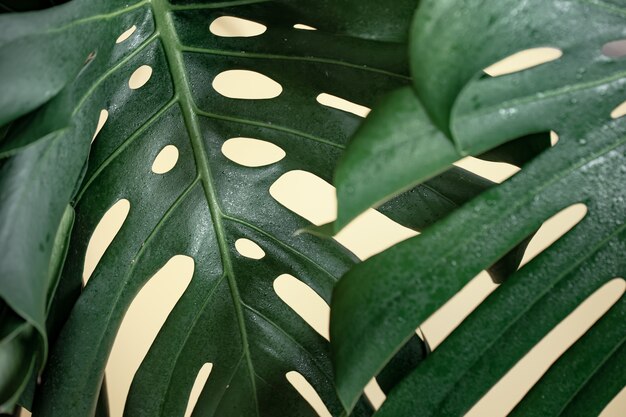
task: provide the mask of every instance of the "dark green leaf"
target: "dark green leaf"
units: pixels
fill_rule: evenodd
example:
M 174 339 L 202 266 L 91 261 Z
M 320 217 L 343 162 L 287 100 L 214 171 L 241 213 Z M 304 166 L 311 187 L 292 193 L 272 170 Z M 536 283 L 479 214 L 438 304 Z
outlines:
M 533 344 L 583 299 L 588 287 L 571 292 L 548 317 L 529 319 L 521 313 L 535 305 L 536 312 L 550 310 L 540 297 L 553 285 L 569 286 L 586 276 L 595 256 L 605 253 L 606 272 L 596 278 L 602 282 L 625 273 L 616 247 L 623 242 L 626 121 L 610 119 L 610 113 L 624 98 L 624 61 L 603 56 L 601 47 L 608 41 L 622 38 L 626 9 L 600 2 L 448 1 L 424 1 L 416 14 L 411 51 L 417 98 L 431 117 L 416 113 L 397 128 L 398 135 L 387 138 L 389 143 L 406 137 L 403 131 L 417 119 L 432 120 L 441 132 L 428 144 L 449 142 L 453 150 L 409 149 L 416 157 L 404 167 L 429 167 L 415 173 L 412 179 L 419 181 L 439 173 L 456 155 L 479 154 L 523 135 L 554 130 L 560 135 L 559 143 L 523 166 L 522 172 L 495 189 L 491 189 L 423 233 L 353 268 L 337 285 L 333 298 L 331 336 L 340 398 L 349 409 L 369 379 L 381 369 L 418 326 L 470 280 L 526 238 L 552 215 L 573 204 L 584 202 L 589 210 L 586 218 L 558 248 L 551 249 L 510 279 L 516 283 L 533 270 L 540 287 L 533 300 L 507 302 L 481 319 L 478 313 L 467 320 L 475 327 L 482 326 L 490 332 L 471 345 L 466 337 L 449 343 L 451 360 L 439 359 L 436 351 L 391 393 L 380 414 L 392 416 L 413 415 L 459 415 L 468 410 Z M 565 54 L 560 60 L 518 73 L 492 78 L 480 76 L 482 68 L 519 50 L 544 45 L 559 47 Z M 494 319 L 507 317 L 528 332 L 514 340 L 505 331 L 512 321 L 495 326 Z M 555 275 L 565 267 L 581 267 L 578 273 Z M 531 287 L 524 286 L 516 296 L 528 298 Z M 375 129 L 391 120 L 389 116 L 366 128 Z M 583 22 L 593 25 L 589 32 L 576 29 Z M 427 374 L 427 363 L 436 363 L 437 370 Z M 486 350 L 497 341 L 500 351 Z M 490 296 L 498 301 L 504 288 Z M 378 183 L 390 180 L 379 172 Z M 467 360 L 467 367 L 458 364 L 461 357 Z M 356 178 L 360 172 L 342 173 Z M 358 208 L 342 218 L 358 214 Z M 379 114 L 391 111 L 382 107 Z
M 556 362 L 509 415 L 514 416 L 579 415 L 583 409 L 589 415 L 599 415 L 606 405 L 626 384 L 626 376 L 622 368 L 626 360 L 626 298 L 622 297 L 618 303 L 589 331 Z
M 20 291 L 0 294 L 14 304 L 17 312 L 24 305 L 44 328 L 47 288 L 42 280 L 42 272 L 63 248 L 52 244 L 68 202 L 77 210 L 65 268 L 56 291 L 48 325 L 54 331 L 65 316 L 63 301 L 71 302 L 79 286 L 87 242 L 102 214 L 122 197 L 130 200 L 131 210 L 120 232 L 106 252 L 56 340 L 35 403 L 35 415 L 87 416 L 95 412 L 106 359 L 125 311 L 145 282 L 174 255 L 185 254 L 194 260 L 193 280 L 169 317 L 136 376 L 128 398 L 125 415 L 182 415 L 198 369 L 207 361 L 215 364 L 194 412 L 203 415 L 315 415 L 285 377 L 286 372 L 297 369 L 315 387 L 333 415 L 345 414 L 335 394 L 328 344 L 278 298 L 271 285 L 278 275 L 289 272 L 310 286 L 328 302 L 335 281 L 355 260 L 336 243 L 308 235 L 292 235 L 308 223 L 273 201 L 267 188 L 286 171 L 303 168 L 329 181 L 346 141 L 361 121 L 359 117 L 317 104 L 314 98 L 323 91 L 369 107 L 385 93 L 408 83 L 406 41 L 414 1 L 398 2 L 393 9 L 376 1 L 354 14 L 358 2 L 214 2 L 169 4 L 164 1 L 98 2 L 79 0 L 45 12 L 4 17 L 0 46 L 2 77 L 9 82 L 0 102 L 0 125 L 12 121 L 0 144 L 0 152 L 9 158 L 3 166 L 1 190 L 11 191 L 3 206 L 2 225 L 24 253 L 7 248 L 13 259 L 3 266 L 28 277 Z M 254 70 L 282 84 L 283 94 L 272 100 L 240 100 L 223 97 L 210 86 L 217 74 L 232 69 Z M 255 168 L 240 166 L 227 159 L 219 150 L 226 139 L 244 136 L 274 142 L 288 153 L 286 158 L 270 166 Z M 267 26 L 267 32 L 256 38 L 221 38 L 210 33 L 210 22 L 225 14 L 253 20 Z M 165 145 L 176 145 L 180 156 L 174 169 L 161 175 L 150 171 L 151 164 Z M 258 243 L 267 255 L 261 260 L 247 259 L 235 251 L 234 242 L 243 236 Z M 137 90 L 129 89 L 128 78 L 142 64 L 153 68 L 149 82 Z M 26 265 L 22 260 L 41 238 L 47 236 L 39 261 Z M 99 110 L 108 109 L 108 120 L 90 148 L 89 144 Z M 128 40 L 116 46 L 115 38 L 134 24 L 137 29 Z M 297 22 L 316 26 L 319 31 L 303 31 L 292 28 Z M 20 293 L 38 295 L 31 300 L 19 300 Z M 362 404 L 356 414 L 365 416 L 371 412 Z M 40 224 L 25 223 L 39 214 Z M 281 403 L 274 400 L 277 391 L 282 393 Z

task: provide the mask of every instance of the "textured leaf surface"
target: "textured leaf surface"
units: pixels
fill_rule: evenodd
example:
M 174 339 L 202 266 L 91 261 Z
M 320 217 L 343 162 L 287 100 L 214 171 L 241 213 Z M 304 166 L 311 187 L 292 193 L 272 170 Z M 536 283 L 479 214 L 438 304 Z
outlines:
M 334 282 L 355 260 L 334 242 L 292 233 L 307 223 L 274 201 L 267 189 L 284 172 L 302 168 L 328 180 L 347 139 L 360 122 L 360 117 L 317 104 L 316 96 L 324 91 L 370 107 L 380 95 L 407 83 L 406 39 L 414 2 L 399 2 L 393 9 L 373 1 L 371 7 L 355 9 L 357 2 L 189 2 L 141 1 L 92 2 L 79 0 L 45 12 L 3 17 L 1 47 L 3 77 L 10 80 L 0 101 L 0 124 L 11 122 L 4 130 L 0 150 L 5 159 L 3 170 L 3 242 L 20 242 L 17 247 L 7 245 L 1 276 L 8 281 L 11 274 L 28 277 L 18 289 L 1 294 L 16 312 L 45 329 L 46 297 L 52 287 L 42 280 L 61 246 L 52 244 L 70 198 L 77 215 L 56 300 L 70 300 L 80 287 L 86 244 L 101 216 L 120 199 L 130 200 L 131 209 L 123 227 L 99 263 L 54 345 L 35 405 L 35 415 L 91 416 L 96 408 L 104 367 L 118 328 L 130 303 L 148 279 L 175 255 L 188 255 L 195 261 L 192 281 L 169 317 L 136 376 L 128 398 L 126 416 L 183 415 L 195 375 L 205 362 L 215 363 L 195 409 L 196 415 L 316 415 L 285 378 L 286 372 L 297 370 L 314 386 L 333 415 L 344 414 L 334 389 L 327 342 L 278 298 L 271 284 L 283 272 L 297 276 L 328 302 Z M 241 100 L 224 97 L 214 90 L 211 83 L 223 70 L 253 70 L 282 84 L 282 94 L 273 100 Z M 288 154 L 276 164 L 255 168 L 236 165 L 221 153 L 221 145 L 231 137 L 253 137 L 272 142 Z M 209 31 L 210 22 L 223 15 L 252 19 L 267 26 L 267 32 L 257 38 L 220 38 Z M 180 157 L 172 170 L 159 175 L 151 171 L 152 162 L 166 145 L 176 145 Z M 243 237 L 257 242 L 266 254 L 262 260 L 246 259 L 235 250 L 234 241 Z M 150 65 L 153 75 L 140 89 L 128 83 L 136 68 Z M 100 108 L 108 111 L 107 121 L 90 148 L 89 144 Z M 31 263 L 20 262 L 39 242 L 43 252 Z M 133 25 L 137 28 L 128 40 L 116 45 L 117 36 Z M 292 26 L 304 22 L 320 30 L 300 31 Z M 369 413 L 365 404 L 356 414 Z
M 362 192 L 361 207 L 353 208 L 347 182 L 343 197 L 339 182 L 340 215 L 346 222 L 363 208 L 402 190 L 408 183 L 429 178 L 463 155 L 477 155 L 524 135 L 553 130 L 559 134 L 559 143 L 524 165 L 522 171 L 503 184 L 483 194 L 426 231 L 353 268 L 339 283 L 333 295 L 331 333 L 339 396 L 348 408 L 353 404 L 365 383 L 385 365 L 416 327 L 475 276 L 532 233 L 545 220 L 574 203 L 584 203 L 588 209 L 587 217 L 552 247 L 515 274 L 485 301 L 435 352 L 426 358 L 388 397 L 379 414 L 386 416 L 462 415 L 554 326 L 596 289 L 614 277 L 624 276 L 624 203 L 626 120 L 610 118 L 611 111 L 624 100 L 624 61 L 602 55 L 604 43 L 624 38 L 625 11 L 622 2 L 578 1 L 545 2 L 537 1 L 449 1 L 423 1 L 416 12 L 410 49 L 416 94 L 415 99 L 394 100 L 371 113 L 385 116 L 365 122 L 354 142 L 381 141 L 375 146 L 389 146 L 396 158 L 404 160 L 413 153 L 412 165 L 404 162 L 406 181 L 394 183 L 401 175 L 380 175 L 368 185 L 381 188 L 376 200 Z M 561 48 L 563 55 L 559 60 L 517 73 L 493 78 L 481 76 L 483 68 L 520 50 L 545 45 Z M 588 381 L 584 391 L 598 394 L 592 402 L 573 399 L 579 413 L 592 415 L 611 399 L 600 389 L 602 365 L 613 360 L 609 355 L 598 358 L 598 368 L 574 368 L 571 380 Z M 415 116 L 396 129 L 399 135 L 386 137 L 375 132 L 393 121 L 393 107 L 412 100 Z M 352 168 L 339 167 L 338 178 L 357 177 L 359 170 L 369 176 L 375 161 L 350 149 L 343 162 L 351 160 Z M 425 128 L 415 132 L 413 143 L 405 133 L 416 120 L 425 120 L 427 130 L 436 125 L 441 134 L 419 152 L 419 135 Z M 528 410 L 551 401 L 546 395 L 529 399 Z M 607 341 L 617 352 L 626 335 L 622 332 Z M 564 398 L 560 403 L 565 409 L 573 398 Z M 436 156 L 428 151 L 439 145 Z M 590 32 L 576 29 L 591 25 Z M 616 387 L 625 381 L 613 378 Z

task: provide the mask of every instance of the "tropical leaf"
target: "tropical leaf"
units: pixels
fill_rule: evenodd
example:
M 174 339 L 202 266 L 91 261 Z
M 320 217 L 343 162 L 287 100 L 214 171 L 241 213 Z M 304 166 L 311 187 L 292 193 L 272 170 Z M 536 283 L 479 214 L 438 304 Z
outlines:
M 146 281 L 173 256 L 183 254 L 194 258 L 194 278 L 166 323 L 135 378 L 126 406 L 126 415 L 182 415 L 197 372 L 205 362 L 216 362 L 194 413 L 205 415 L 313 415 L 313 410 L 288 383 L 284 374 L 295 369 L 313 384 L 333 415 L 344 414 L 334 392 L 327 342 L 278 299 L 271 285 L 278 275 L 291 272 L 329 302 L 333 283 L 356 260 L 336 243 L 307 235 L 292 235 L 308 223 L 273 201 L 267 189 L 279 176 L 292 169 L 306 169 L 329 181 L 345 143 L 361 118 L 314 102 L 318 93 L 327 92 L 370 106 L 380 95 L 407 83 L 406 39 L 414 2 L 398 2 L 392 10 L 373 1 L 367 9 L 356 8 L 358 2 L 247 2 L 228 4 L 214 2 L 169 4 L 164 1 L 99 2 L 79 0 L 45 12 L 0 16 L 0 53 L 4 95 L 0 99 L 2 173 L 0 295 L 20 327 L 37 329 L 39 355 L 21 350 L 10 358 L 16 364 L 45 363 L 48 338 L 55 342 L 35 403 L 35 415 L 92 415 L 105 397 L 100 392 L 107 357 L 126 309 Z M 103 213 L 120 199 L 129 199 L 131 210 L 120 232 L 99 263 L 78 301 L 87 242 Z M 284 92 L 272 100 L 237 100 L 219 95 L 210 84 L 217 75 L 231 69 L 256 71 L 281 83 Z M 220 149 L 226 139 L 240 136 L 260 138 L 280 146 L 288 156 L 273 165 L 257 168 L 243 167 L 225 158 Z M 225 15 L 251 19 L 268 27 L 261 37 L 218 38 L 209 32 L 210 23 Z M 176 166 L 166 173 L 151 172 L 152 163 L 167 145 L 176 146 L 179 156 Z M 262 261 L 245 258 L 234 249 L 234 242 L 241 237 L 256 241 L 266 253 Z M 140 66 L 149 66 L 153 74 L 144 86 L 133 86 L 132 75 Z M 108 119 L 90 147 L 100 109 L 107 110 Z M 20 373 L 19 384 L 8 381 L 18 395 L 29 376 Z M 446 197 L 438 194 L 418 197 L 426 205 Z M 292 25 L 303 22 L 317 27 L 319 31 L 300 31 Z M 132 35 L 122 42 L 115 39 L 131 27 Z M 356 414 L 368 414 L 365 404 Z M 393 386 L 393 372 L 385 379 Z M 275 402 L 276 389 L 284 394 Z
M 339 202 L 338 227 L 343 226 L 366 207 L 380 204 L 401 191 L 434 176 L 465 155 L 478 155 L 526 135 L 553 130 L 559 134 L 558 144 L 526 162 L 519 173 L 501 185 L 487 191 L 424 232 L 355 267 L 337 284 L 332 302 L 331 333 L 338 392 L 343 403 L 349 410 L 367 381 L 379 372 L 417 327 L 471 279 L 536 230 L 547 219 L 572 204 L 584 203 L 588 211 L 584 219 L 559 241 L 508 279 L 389 395 L 378 414 L 385 416 L 462 415 L 553 327 L 600 286 L 616 277 L 624 277 L 625 222 L 626 120 L 611 112 L 624 100 L 625 62 L 620 57 L 603 54 L 604 45 L 625 38 L 624 26 L 626 10 L 622 1 L 432 1 L 421 2 L 414 19 L 409 49 L 413 78 L 413 90 L 406 87 L 389 95 L 360 128 L 336 172 Z M 546 415 L 595 415 L 626 383 L 626 376 L 613 371 L 624 352 L 623 297 L 597 326 L 616 326 L 613 332 L 590 331 L 551 369 L 542 383 L 518 406 L 521 414 Z M 519 51 L 546 46 L 560 49 L 561 59 L 519 72 L 496 77 L 485 76 L 482 69 Z M 557 376 L 567 375 L 567 386 L 556 389 Z M 548 388 L 559 393 L 547 396 Z

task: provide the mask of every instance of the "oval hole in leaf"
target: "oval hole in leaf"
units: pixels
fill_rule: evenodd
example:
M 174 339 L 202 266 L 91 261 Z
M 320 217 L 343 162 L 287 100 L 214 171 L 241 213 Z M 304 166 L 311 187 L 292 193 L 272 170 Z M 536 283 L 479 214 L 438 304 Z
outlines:
M 251 138 L 239 137 L 229 139 L 223 144 L 221 149 L 223 154 L 232 161 L 241 165 L 251 167 L 259 167 L 269 165 L 277 162 L 283 159 L 286 155 L 285 151 L 278 146 L 270 142 Z
M 560 49 L 551 47 L 539 47 L 521 51 L 516 53 L 497 62 L 484 69 L 484 72 L 493 77 L 505 75 L 525 70 L 559 59 L 563 54 Z
M 326 302 L 311 288 L 306 284 L 294 277 L 288 274 L 282 274 L 274 280 L 273 287 L 277 295 L 318 333 L 329 341 L 329 330 L 330 308 Z
M 211 24 L 209 29 L 214 35 L 222 37 L 254 37 L 262 34 L 268 29 L 265 25 L 249 20 L 232 16 L 221 16 L 214 20 Z
M 501 183 L 514 175 L 521 170 L 520 168 L 514 165 L 502 162 L 498 162 L 488 161 L 468 156 L 454 163 L 457 166 L 497 183 Z
M 288 381 L 311 406 L 320 417 L 332 417 L 332 414 L 328 410 L 319 395 L 311 384 L 299 373 L 295 371 L 290 371 L 285 375 Z
M 213 367 L 213 363 L 205 363 L 201 368 L 197 375 L 188 400 L 187 407 L 185 412 L 184 417 L 191 417 L 200 395 L 209 377 Z
M 96 227 L 90 239 L 87 247 L 83 272 L 83 281 L 86 285 L 97 265 L 107 249 L 123 225 L 129 213 L 130 207 L 130 202 L 126 199 L 121 199 L 111 206 L 105 213 Z
M 626 290 L 626 281 L 620 278 L 615 278 L 598 289 L 556 326 L 512 368 L 475 404 L 465 417 L 474 417 L 507 415 L 556 360 L 619 300 Z
M 109 114 L 107 110 L 106 109 L 102 109 L 99 114 L 99 118 L 96 129 L 92 137 L 91 142 L 92 144 L 95 139 L 105 124 L 108 119 Z
M 524 254 L 524 256 L 520 264 L 520 268 L 529 262 L 564 235 L 580 222 L 587 215 L 587 208 L 585 204 L 579 203 L 570 206 L 562 210 L 544 222 L 529 244 Z
M 337 207 L 335 187 L 312 173 L 300 170 L 294 170 L 284 174 L 273 183 L 269 190 L 272 197 L 285 207 L 314 224 L 319 226 L 335 220 Z M 376 254 L 401 241 L 418 234 L 418 233 L 395 222 L 376 210 L 369 209 L 358 217 L 335 236 L 336 240 L 346 247 L 361 259 L 365 259 Z
M 136 30 L 137 29 L 136 25 L 134 25 L 125 31 L 117 38 L 116 43 L 117 44 L 119 44 L 123 42 L 129 38 Z
M 242 256 L 253 259 L 258 260 L 262 259 L 265 255 L 264 250 L 256 243 L 251 240 L 244 238 L 239 238 L 235 243 L 235 248 Z
M 553 148 L 556 144 L 557 144 L 559 140 L 559 136 L 556 132 L 552 131 L 550 131 L 550 143 Z
M 616 107 L 610 114 L 611 118 L 616 119 L 626 115 L 626 101 Z
M 217 75 L 213 81 L 212 85 L 215 90 L 224 97 L 238 99 L 270 99 L 278 97 L 282 92 L 282 86 L 271 78 L 257 72 L 246 70 L 227 70 Z
M 361 117 L 366 117 L 371 110 L 370 108 L 357 104 L 345 99 L 326 93 L 322 93 L 316 97 L 317 102 L 325 106 L 337 109 L 354 114 Z
M 602 53 L 607 56 L 613 58 L 618 58 L 626 56 L 626 39 L 622 39 L 618 40 L 612 41 L 603 45 L 602 49 Z
M 142 65 L 134 71 L 130 78 L 128 82 L 129 87 L 134 90 L 142 87 L 148 82 L 151 77 L 153 71 L 151 66 L 146 65 Z
M 178 160 L 179 156 L 179 152 L 177 147 L 173 145 L 167 145 L 162 149 L 154 160 L 151 168 L 154 173 L 159 174 L 163 174 L 168 172 L 174 168 Z
M 602 411 L 599 417 L 622 417 L 624 409 L 626 411 L 626 387 L 624 387 L 609 403 Z
M 293 27 L 296 29 L 313 31 L 318 29 L 311 26 L 310 26 L 303 24 L 295 24 Z
M 333 221 L 336 216 L 336 204 L 334 187 L 319 177 L 309 172 L 298 170 L 294 170 L 284 174 L 273 183 L 269 191 L 273 198 L 290 210 L 303 217 L 315 225 L 321 225 Z
M 175 255 L 166 262 L 164 266 L 152 276 L 137 294 L 126 313 L 116 336 L 106 368 L 106 375 L 110 386 L 116 389 L 109 391 L 112 416 L 122 416 L 124 403 L 132 382 L 133 377 L 155 339 L 160 329 L 191 281 L 195 269 L 194 261 L 191 257 L 184 255 Z

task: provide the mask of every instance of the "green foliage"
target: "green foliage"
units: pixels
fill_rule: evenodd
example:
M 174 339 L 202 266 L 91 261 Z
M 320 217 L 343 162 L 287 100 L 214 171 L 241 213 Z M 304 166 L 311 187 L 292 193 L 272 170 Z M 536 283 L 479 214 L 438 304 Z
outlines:
M 379 204 L 397 193 L 444 170 L 452 162 L 466 155 L 477 155 L 525 135 L 555 130 L 560 139 L 557 145 L 525 163 L 521 172 L 497 188 L 490 189 L 423 233 L 351 269 L 335 288 L 332 306 L 331 333 L 339 396 L 349 410 L 366 382 L 378 372 L 420 324 L 473 277 L 535 231 L 543 221 L 574 203 L 584 203 L 588 209 L 586 217 L 557 243 L 511 277 L 474 312 L 444 343 L 393 390 L 378 414 L 385 416 L 462 415 L 552 328 L 597 288 L 611 279 L 624 276 L 626 147 L 626 119 L 613 119 L 609 114 L 624 100 L 625 60 L 603 55 L 603 45 L 623 38 L 626 13 L 623 2 L 579 1 L 546 2 L 423 0 L 415 14 L 409 46 L 413 84 L 389 95 L 358 130 L 338 168 L 336 178 L 339 200 L 339 228 L 368 206 Z M 626 373 L 607 375 L 624 360 L 624 296 L 601 321 L 614 332 L 589 331 L 568 353 L 548 374 L 544 381 L 520 403 L 521 415 L 595 415 L 626 383 Z M 516 52 L 539 46 L 557 47 L 564 53 L 560 59 L 537 67 L 498 77 L 483 76 L 482 69 Z
M 76 0 L 43 11 L 0 15 L 0 381 L 0 412 L 10 412 L 17 403 L 33 409 L 35 417 L 107 415 L 104 368 L 124 314 L 143 285 L 174 255 L 187 255 L 194 260 L 193 276 L 135 376 L 126 404 L 125 416 L 183 416 L 197 372 L 206 361 L 215 364 L 193 412 L 203 416 L 316 416 L 315 412 L 284 377 L 295 369 L 312 384 L 333 416 L 370 416 L 374 410 L 361 397 L 363 386 L 375 375 L 389 397 L 379 414 L 384 416 L 462 414 L 548 331 L 589 294 L 609 279 L 624 274 L 624 119 L 611 120 L 608 113 L 624 99 L 624 61 L 602 56 L 602 44 L 622 38 L 625 10 L 620 1 L 515 2 L 511 0 L 398 0 L 394 2 L 343 0 L 220 1 L 154 0 Z M 620 301 L 586 336 L 562 357 L 515 411 L 525 416 L 599 410 L 626 382 L 615 370 L 624 360 L 624 300 Z M 421 234 L 363 263 L 332 240 L 299 231 L 310 224 L 275 201 L 267 190 L 281 175 L 300 168 L 338 185 L 338 229 L 370 206 Z M 413 330 L 483 268 L 502 286 L 432 354 Z M 276 296 L 272 282 L 284 272 L 299 278 L 332 306 L 331 345 Z M 514 274 L 529 238 L 547 217 L 578 201 L 588 205 L 588 216 L 551 249 Z M 282 92 L 277 98 L 246 100 L 223 97 L 211 85 L 217 74 L 233 69 L 252 70 L 281 83 Z M 130 213 L 83 290 L 82 279 L 87 243 L 103 214 L 120 199 L 130 200 Z M 282 147 L 287 156 L 274 164 L 251 168 L 234 163 L 221 152 L 222 143 L 233 137 L 255 137 Z M 515 74 L 493 78 L 481 76 L 483 68 L 519 50 L 548 44 L 564 51 L 561 60 Z M 450 164 L 466 154 L 523 165 L 521 173 L 499 186 Z M 235 16 L 264 24 L 268 30 L 255 37 L 218 37 L 208 27 L 219 16 Z M 326 92 L 375 109 L 364 122 L 356 115 L 317 104 L 316 95 Z M 174 169 L 161 175 L 151 171 L 152 162 L 166 145 L 176 145 L 180 155 Z M 257 242 L 266 254 L 260 261 L 241 256 L 233 244 L 241 237 Z M 137 90 L 129 86 L 129 77 L 143 64 L 152 67 L 151 79 Z M 92 143 L 100 109 L 108 110 L 108 120 Z M 559 132 L 559 145 L 548 150 L 550 129 Z M 18 3 L 20 10 L 45 7 L 47 2 Z M 129 39 L 116 44 L 117 37 L 132 26 L 137 27 Z M 316 27 L 316 32 L 294 29 L 299 22 Z M 591 22 L 593 29 L 583 32 L 576 27 Z

